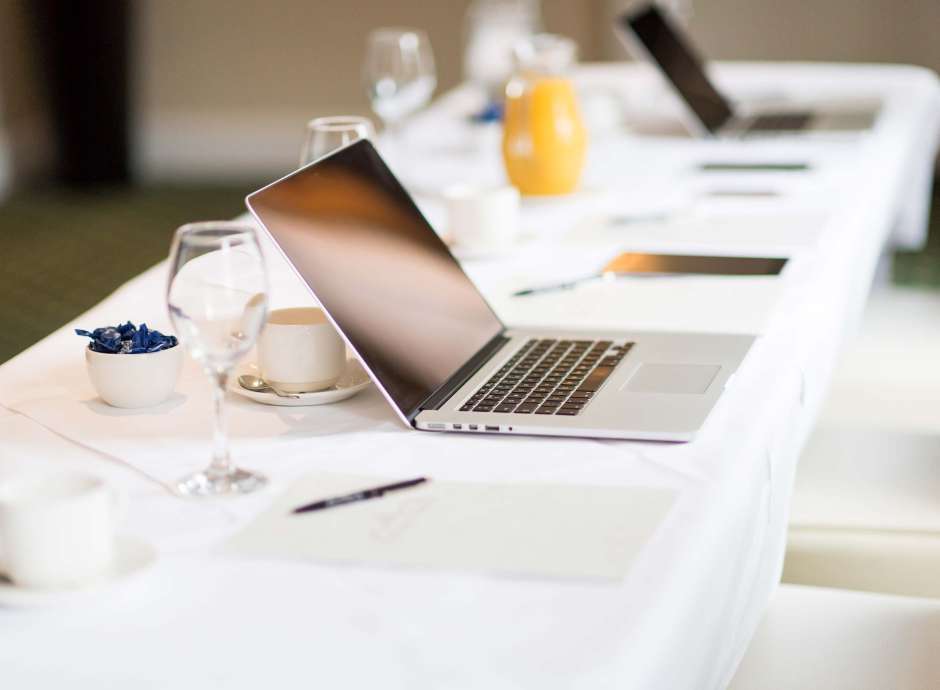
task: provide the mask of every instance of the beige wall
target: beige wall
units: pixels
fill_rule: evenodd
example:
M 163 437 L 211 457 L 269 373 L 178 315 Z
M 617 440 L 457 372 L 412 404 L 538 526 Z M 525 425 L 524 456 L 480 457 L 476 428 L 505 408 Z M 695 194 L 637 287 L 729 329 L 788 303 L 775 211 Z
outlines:
M 889 62 L 925 65 L 940 72 L 940 0 L 663 0 L 663 4 L 677 4 L 685 11 L 688 28 L 703 53 L 714 59 L 749 60 L 787 60 Z M 630 0 L 606 0 L 603 13 L 608 21 L 629 4 Z M 604 54 L 610 58 L 625 54 L 611 34 L 605 36 Z
M 430 36 L 437 64 L 440 90 L 452 87 L 460 79 L 463 19 L 469 0 L 396 0 L 392 1 L 276 0 L 264 4 L 253 0 L 204 0 L 182 3 L 159 0 L 138 0 L 137 30 L 139 39 L 136 92 L 139 133 L 137 140 L 137 169 L 146 177 L 267 175 L 288 170 L 295 162 L 305 120 L 318 115 L 369 112 L 359 73 L 366 35 L 371 28 L 384 25 L 409 25 L 424 29 Z M 602 44 L 595 35 L 603 0 L 543 0 L 543 14 L 547 29 L 573 36 L 585 49 L 586 58 L 599 59 Z
M 691 28 L 700 39 L 704 48 L 716 57 L 732 59 L 792 59 L 914 63 L 940 70 L 940 2 L 936 0 L 819 0 L 815 2 L 775 2 L 771 0 L 710 0 L 701 3 L 690 23 Z M 735 17 L 737 26 L 728 25 L 727 17 Z
M 229 178 L 264 179 L 293 167 L 305 120 L 316 115 L 368 111 L 358 74 L 366 32 L 377 25 L 415 25 L 428 31 L 434 47 L 442 90 L 456 83 L 460 75 L 463 18 L 468 0 L 187 0 L 127 0 L 135 2 L 136 61 L 133 84 L 137 127 L 135 138 L 136 168 L 144 179 Z M 940 69 L 940 0 L 663 0 L 691 10 L 690 29 L 706 54 L 714 58 L 842 60 L 912 62 Z M 40 169 L 50 150 L 39 75 L 30 57 L 24 23 L 24 4 L 18 0 L 0 0 L 0 140 L 10 140 L 21 170 Z M 611 31 L 610 20 L 625 3 L 621 0 L 542 0 L 546 28 L 578 39 L 584 60 L 625 58 Z M 0 188 L 4 156 L 0 150 Z

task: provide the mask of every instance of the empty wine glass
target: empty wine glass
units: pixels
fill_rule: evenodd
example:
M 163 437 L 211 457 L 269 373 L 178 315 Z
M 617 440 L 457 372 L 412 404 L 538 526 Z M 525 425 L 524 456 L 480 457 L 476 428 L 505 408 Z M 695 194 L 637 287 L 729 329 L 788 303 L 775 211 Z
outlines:
M 388 129 L 397 132 L 402 121 L 428 103 L 436 87 L 436 75 L 433 55 L 428 37 L 421 30 L 402 28 L 381 28 L 371 32 L 368 38 L 363 77 L 372 107 Z
M 375 135 L 372 123 L 368 118 L 355 116 L 335 116 L 315 118 L 307 123 L 305 139 L 300 158 L 300 166 L 305 165 L 357 140 L 366 138 L 374 139 Z
M 167 301 L 170 317 L 182 342 L 197 361 L 201 363 L 212 384 L 214 415 L 213 435 L 214 449 L 208 469 L 183 478 L 175 487 L 179 493 L 187 496 L 247 493 L 262 487 L 266 482 L 263 476 L 234 467 L 230 459 L 224 409 L 226 385 L 234 365 L 252 348 L 264 325 L 267 309 L 267 274 L 254 227 L 250 224 L 222 221 L 186 224 L 176 231 L 171 249 Z

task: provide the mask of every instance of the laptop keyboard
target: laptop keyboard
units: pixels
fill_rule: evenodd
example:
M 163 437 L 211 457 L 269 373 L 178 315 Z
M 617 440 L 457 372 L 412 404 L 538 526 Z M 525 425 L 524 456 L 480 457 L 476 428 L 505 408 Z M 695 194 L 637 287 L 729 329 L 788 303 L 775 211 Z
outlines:
M 758 131 L 796 131 L 804 129 L 809 123 L 812 117 L 812 113 L 783 113 L 779 114 L 769 114 L 756 117 L 747 127 L 747 131 L 751 132 Z
M 459 409 L 463 411 L 575 416 L 588 404 L 632 347 L 634 343 L 618 343 L 608 340 L 579 340 L 531 339 L 524 344 L 502 367 L 471 395 Z

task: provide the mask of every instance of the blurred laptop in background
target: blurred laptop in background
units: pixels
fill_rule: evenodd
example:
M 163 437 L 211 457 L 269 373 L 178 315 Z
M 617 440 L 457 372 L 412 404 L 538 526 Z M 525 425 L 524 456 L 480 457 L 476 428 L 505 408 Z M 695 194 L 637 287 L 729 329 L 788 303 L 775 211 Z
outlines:
M 650 62 L 662 73 L 683 104 L 683 121 L 692 134 L 699 136 L 746 136 L 815 131 L 862 131 L 872 128 L 879 107 L 869 101 L 837 104 L 821 110 L 787 109 L 760 111 L 756 108 L 738 108 L 717 90 L 706 74 L 703 62 L 689 39 L 661 9 L 651 2 L 642 2 L 620 16 L 615 27 L 618 37 L 637 58 Z

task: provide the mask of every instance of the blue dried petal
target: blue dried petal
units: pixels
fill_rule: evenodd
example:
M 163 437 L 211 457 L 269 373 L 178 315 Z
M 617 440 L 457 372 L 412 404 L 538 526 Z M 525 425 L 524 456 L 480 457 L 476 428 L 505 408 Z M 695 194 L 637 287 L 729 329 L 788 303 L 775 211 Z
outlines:
M 175 336 L 168 336 L 163 334 L 158 331 L 150 331 L 151 336 L 149 346 L 148 344 L 147 352 L 154 352 L 170 348 L 175 346 L 179 343 Z
M 93 351 L 107 353 L 135 354 L 155 352 L 176 346 L 179 342 L 175 336 L 166 336 L 158 331 L 150 330 L 143 322 L 139 328 L 129 321 L 121 326 L 98 328 L 91 332 L 81 329 L 75 329 L 76 334 L 92 339 L 89 346 Z
M 141 331 L 145 333 L 146 337 L 141 339 L 147 352 L 153 352 L 168 348 L 177 344 L 176 336 L 167 336 L 156 330 L 148 330 L 146 324 L 141 324 Z
M 120 351 L 122 337 L 120 332 L 113 327 L 97 328 L 93 333 L 93 340 L 92 347 L 95 351 L 116 353 Z
M 146 324 L 141 324 L 140 328 L 130 333 L 129 346 L 129 352 L 134 353 L 138 353 L 146 351 L 148 331 L 147 330 Z

